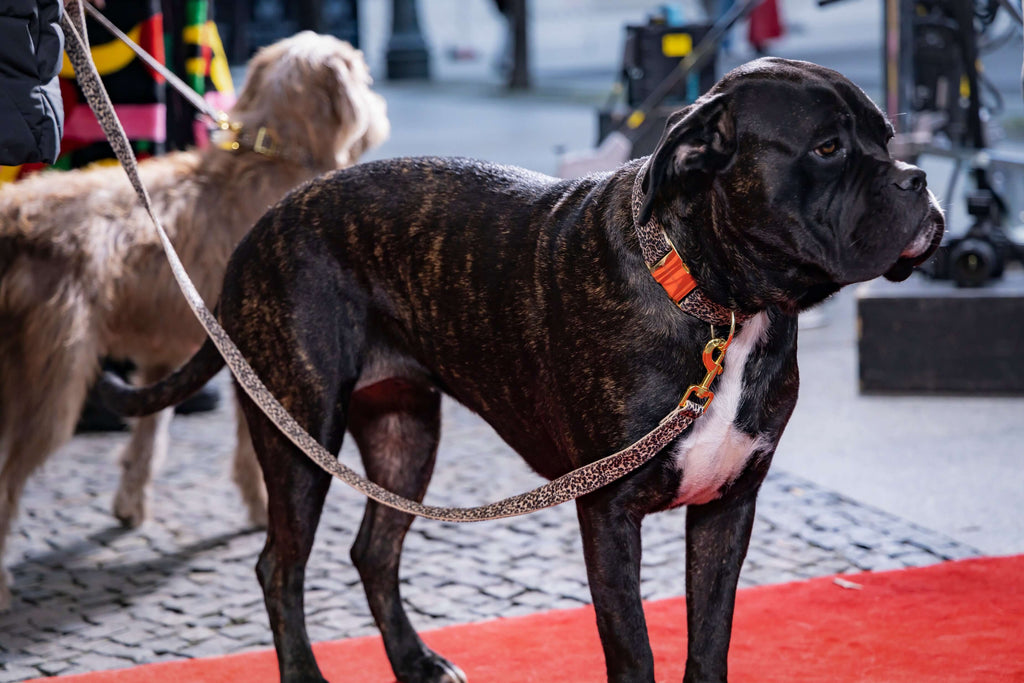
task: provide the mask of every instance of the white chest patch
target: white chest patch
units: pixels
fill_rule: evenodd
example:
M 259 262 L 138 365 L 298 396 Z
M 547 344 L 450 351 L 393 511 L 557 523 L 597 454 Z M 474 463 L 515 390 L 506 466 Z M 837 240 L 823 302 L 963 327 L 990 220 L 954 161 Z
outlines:
M 712 386 L 715 396 L 707 412 L 693 423 L 690 434 L 674 446 L 672 455 L 682 475 L 681 481 L 674 504 L 703 504 L 715 499 L 721 488 L 739 475 L 753 453 L 764 445 L 761 437 L 753 438 L 737 429 L 734 425 L 743 391 L 743 374 L 749 355 L 768 332 L 768 315 L 763 311 L 748 321 L 729 346 L 724 362 L 725 369 Z

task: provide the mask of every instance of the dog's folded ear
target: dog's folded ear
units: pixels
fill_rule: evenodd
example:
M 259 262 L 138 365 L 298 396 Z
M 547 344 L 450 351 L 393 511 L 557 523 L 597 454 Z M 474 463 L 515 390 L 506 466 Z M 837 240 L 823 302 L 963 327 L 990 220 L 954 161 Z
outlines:
M 678 111 L 669 118 L 664 132 L 648 164 L 647 176 L 644 181 L 644 201 L 637 220 L 642 224 L 650 220 L 654 207 L 664 191 L 674 183 L 698 181 L 702 175 L 706 178 L 721 170 L 732 160 L 736 147 L 735 127 L 731 116 L 727 109 L 724 95 L 717 95 L 701 100 Z

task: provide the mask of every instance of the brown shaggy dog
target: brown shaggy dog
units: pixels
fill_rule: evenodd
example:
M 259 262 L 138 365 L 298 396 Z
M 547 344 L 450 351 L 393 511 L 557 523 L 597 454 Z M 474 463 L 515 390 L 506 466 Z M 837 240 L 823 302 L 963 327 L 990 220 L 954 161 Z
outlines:
M 97 374 L 100 355 L 129 359 L 139 368 L 139 380 L 148 384 L 185 362 L 205 338 L 173 280 L 153 227 L 119 166 L 43 174 L 0 188 L 0 558 L 26 479 L 50 454 L 71 437 L 87 391 Z M 238 151 L 216 148 L 175 153 L 143 162 L 140 170 L 156 211 L 205 301 L 216 302 L 228 256 L 257 218 L 292 188 L 325 171 L 354 164 L 365 150 L 385 140 L 390 131 L 384 100 L 370 89 L 371 80 L 361 53 L 338 39 L 304 32 L 263 49 L 250 62 L 247 80 L 230 117 L 241 125 Z M 122 458 L 122 478 L 113 511 L 126 525 L 135 526 L 144 519 L 151 470 L 165 449 L 172 410 L 137 421 Z M 254 522 L 265 521 L 265 492 L 241 413 L 233 474 Z M 269 154 L 253 150 L 256 133 L 263 126 L 273 143 Z M 0 609 L 9 604 L 8 579 L 0 566 Z

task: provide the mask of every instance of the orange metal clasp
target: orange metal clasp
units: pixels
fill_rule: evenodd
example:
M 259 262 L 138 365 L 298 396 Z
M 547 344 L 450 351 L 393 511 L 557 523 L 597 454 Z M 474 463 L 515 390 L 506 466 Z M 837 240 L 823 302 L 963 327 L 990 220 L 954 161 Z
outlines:
M 733 338 L 735 330 L 735 313 L 732 314 L 729 334 L 727 339 L 716 338 L 714 332 L 714 326 L 712 326 L 711 333 L 712 339 L 705 345 L 702 355 L 702 360 L 707 372 L 702 382 L 697 385 L 691 385 L 687 390 L 679 405 L 684 405 L 692 395 L 705 400 L 703 410 L 707 409 L 714 397 L 714 393 L 710 389 L 711 384 L 715 378 L 723 372 L 726 351 Z
M 682 301 L 692 290 L 696 288 L 697 284 L 672 242 L 665 235 L 665 240 L 671 248 L 660 261 L 649 268 L 653 277 L 664 289 L 675 304 L 679 306 Z

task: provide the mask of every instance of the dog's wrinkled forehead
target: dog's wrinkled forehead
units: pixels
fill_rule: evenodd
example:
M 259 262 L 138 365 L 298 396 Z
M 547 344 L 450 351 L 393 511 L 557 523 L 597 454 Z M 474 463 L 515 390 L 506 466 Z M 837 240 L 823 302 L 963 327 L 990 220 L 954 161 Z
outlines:
M 892 126 L 876 104 L 855 84 L 838 72 L 812 63 L 778 58 L 762 58 L 736 68 L 724 76 L 708 94 L 728 94 L 735 108 L 758 112 L 758 116 L 750 119 L 750 125 L 773 128 L 773 132 L 783 137 L 813 134 L 816 126 L 834 124 L 854 129 L 856 134 L 884 144 L 892 135 Z

